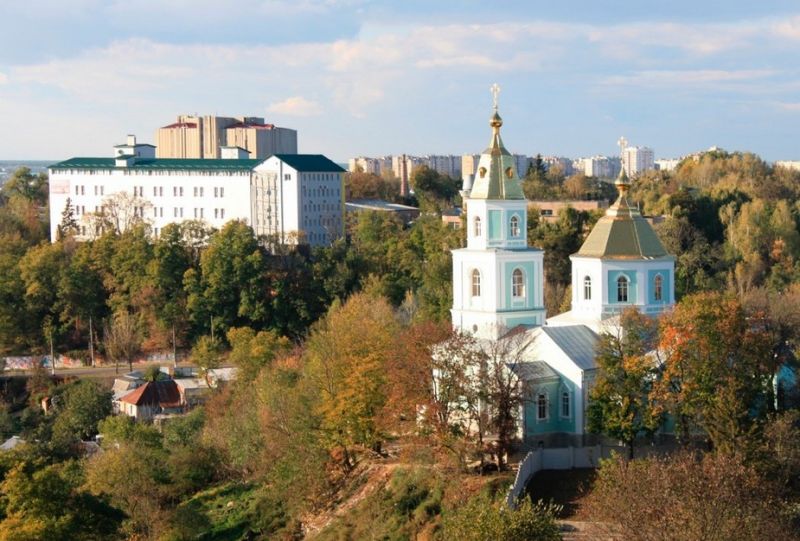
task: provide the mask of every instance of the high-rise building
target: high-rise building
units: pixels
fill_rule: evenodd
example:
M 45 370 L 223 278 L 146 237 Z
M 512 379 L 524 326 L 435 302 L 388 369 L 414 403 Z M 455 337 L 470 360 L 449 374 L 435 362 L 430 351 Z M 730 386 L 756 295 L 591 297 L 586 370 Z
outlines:
M 218 229 L 231 220 L 240 219 L 251 225 L 257 235 L 270 235 L 285 243 L 329 244 L 344 233 L 344 204 L 343 169 L 323 155 L 275 154 L 266 160 L 242 158 L 244 150 L 233 147 L 225 147 L 222 152 L 233 157 L 215 159 L 157 158 L 153 145 L 138 144 L 132 135 L 126 144 L 114 147 L 113 157 L 72 158 L 49 167 L 51 239 L 55 242 L 62 214 L 69 201 L 79 228 L 76 236 L 78 240 L 86 240 L 102 234 L 110 219 L 116 229 L 123 230 L 135 223 L 148 223 L 156 237 L 168 223 L 198 220 Z
M 266 123 L 262 117 L 228 117 L 185 115 L 179 115 L 176 122 L 158 129 L 156 133 L 157 158 L 215 159 L 220 157 L 220 147 L 237 146 L 248 151 L 253 159 L 263 159 L 273 154 L 297 154 L 297 130 L 277 127 Z
M 652 148 L 637 146 L 627 146 L 622 151 L 622 166 L 628 176 L 633 177 L 637 176 L 646 171 L 655 169 L 654 152 Z

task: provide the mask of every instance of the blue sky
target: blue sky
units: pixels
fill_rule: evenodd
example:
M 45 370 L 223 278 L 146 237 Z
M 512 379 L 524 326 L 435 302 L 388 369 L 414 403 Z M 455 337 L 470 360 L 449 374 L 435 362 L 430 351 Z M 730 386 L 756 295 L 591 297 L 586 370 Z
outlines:
M 74 156 L 105 155 L 130 132 L 151 143 L 157 127 L 171 123 L 178 113 L 264 116 L 270 122 L 299 129 L 300 152 L 323 153 L 339 161 L 358 155 L 480 152 L 489 138 L 490 84 L 500 83 L 505 144 L 515 153 L 578 156 L 616 152 L 615 142 L 621 134 L 634 144 L 653 146 L 657 157 L 673 157 L 715 145 L 732 150 L 751 150 L 770 160 L 800 158 L 800 3 L 793 1 L 653 1 L 471 2 L 331 0 L 21 0 L 0 2 L 0 159 L 58 159 Z

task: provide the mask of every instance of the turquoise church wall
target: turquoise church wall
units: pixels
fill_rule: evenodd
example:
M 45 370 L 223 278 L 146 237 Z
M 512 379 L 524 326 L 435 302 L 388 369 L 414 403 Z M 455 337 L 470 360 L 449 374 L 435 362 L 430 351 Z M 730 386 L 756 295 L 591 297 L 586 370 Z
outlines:
M 504 264 L 503 273 L 504 284 L 506 285 L 504 295 L 502 309 L 534 309 L 534 299 L 537 292 L 535 289 L 536 280 L 535 279 L 538 265 L 533 262 L 508 262 Z M 512 295 L 512 274 L 517 267 L 523 271 L 525 280 L 525 297 L 515 300 Z
M 498 210 L 488 210 L 488 224 L 489 228 L 488 235 L 490 240 L 500 240 L 502 237 L 502 211 Z
M 568 380 L 560 378 L 539 383 L 531 391 L 530 400 L 525 402 L 525 425 L 524 429 L 526 438 L 534 437 L 538 434 L 561 432 L 575 433 L 575 387 Z M 548 418 L 544 420 L 537 420 L 537 414 L 538 410 L 537 397 L 542 391 L 548 395 Z M 570 416 L 566 417 L 561 417 L 561 394 L 565 391 L 570 393 Z
M 647 287 L 648 304 L 666 304 L 672 301 L 672 287 L 670 273 L 668 269 L 658 269 L 656 270 L 648 270 Z M 655 288 L 655 277 L 660 274 L 663 280 L 662 285 L 662 301 L 657 301 L 654 296 Z
M 621 305 L 634 304 L 637 302 L 637 273 L 634 271 L 609 271 L 607 279 L 608 304 L 617 304 Z M 629 281 L 628 288 L 628 302 L 617 302 L 617 278 L 622 275 L 627 277 Z

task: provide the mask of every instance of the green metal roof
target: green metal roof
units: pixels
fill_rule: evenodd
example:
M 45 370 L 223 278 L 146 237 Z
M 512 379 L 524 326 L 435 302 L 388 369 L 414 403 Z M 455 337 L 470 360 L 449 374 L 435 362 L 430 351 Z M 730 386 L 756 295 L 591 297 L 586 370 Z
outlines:
M 615 259 L 649 259 L 671 257 L 666 250 L 650 224 L 627 199 L 627 185 L 623 185 L 624 189 L 620 188 L 620 195 L 617 200 L 598 221 L 579 250 L 575 255 L 582 256 Z
M 259 159 L 173 159 L 159 158 L 153 159 L 137 158 L 134 163 L 123 169 L 144 170 L 185 170 L 208 171 L 249 171 L 264 161 Z M 48 166 L 52 169 L 117 169 L 115 157 L 104 158 L 82 157 L 76 157 Z
M 299 172 L 344 172 L 345 170 L 335 163 L 323 155 L 319 154 L 275 154 L 275 156 L 280 159 Z
M 490 122 L 493 132 L 489 147 L 482 154 L 479 160 L 478 167 L 469 196 L 470 199 L 504 200 L 518 200 L 525 199 L 517 172 L 513 157 L 503 144 L 499 131 L 503 121 L 496 110 Z

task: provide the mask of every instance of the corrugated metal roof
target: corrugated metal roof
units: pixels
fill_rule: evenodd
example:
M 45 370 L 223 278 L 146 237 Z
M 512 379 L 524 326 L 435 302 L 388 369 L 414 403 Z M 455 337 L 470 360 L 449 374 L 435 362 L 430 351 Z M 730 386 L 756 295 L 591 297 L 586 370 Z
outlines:
M 320 154 L 275 154 L 275 156 L 296 170 L 302 172 L 344 172 L 345 170 L 325 156 Z
M 581 256 L 606 258 L 635 259 L 648 259 L 670 257 L 651 225 L 642 217 L 637 208 L 628 201 L 627 196 L 623 193 L 617 200 L 597 222 L 576 255 Z
M 516 373 L 517 373 L 521 380 L 526 381 L 557 378 L 559 377 L 558 373 L 554 370 L 544 361 L 533 361 L 531 362 L 523 362 L 509 365 L 509 368 Z
M 249 171 L 264 161 L 260 159 L 176 159 L 158 158 L 152 159 L 138 158 L 131 165 L 117 168 L 116 163 L 116 157 L 105 158 L 91 157 L 76 157 L 48 166 L 52 169 L 109 169 L 150 170 L 186 170 L 209 171 Z
M 583 370 L 593 369 L 597 367 L 595 361 L 596 347 L 600 337 L 586 325 L 575 325 L 573 326 L 567 326 L 551 327 L 545 326 L 541 327 L 542 331 L 580 368 Z

